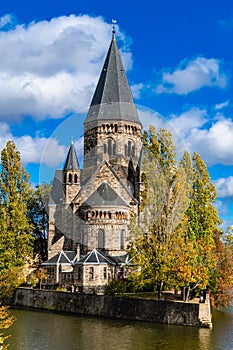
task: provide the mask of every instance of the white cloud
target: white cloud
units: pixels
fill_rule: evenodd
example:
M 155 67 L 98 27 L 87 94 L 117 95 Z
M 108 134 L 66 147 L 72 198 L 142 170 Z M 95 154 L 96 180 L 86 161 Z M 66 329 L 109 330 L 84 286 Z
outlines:
M 99 76 L 103 62 L 111 37 L 111 25 L 105 23 L 101 17 L 79 16 L 71 15 L 54 18 L 49 21 L 33 22 L 28 25 L 17 25 L 13 30 L 5 31 L 0 31 L 0 54 L 1 58 L 0 77 L 0 120 L 8 121 L 18 119 L 19 116 L 30 115 L 38 119 L 53 118 L 59 118 L 70 112 L 79 112 L 87 109 Z M 131 53 L 127 50 L 127 40 L 122 33 L 118 33 L 124 42 L 125 51 L 122 52 L 122 58 L 126 69 L 130 69 L 132 62 Z M 2 25 L 11 19 L 2 16 Z
M 214 106 L 216 110 L 221 110 L 226 107 L 229 106 L 229 102 L 230 103 L 228 99 L 227 101 L 217 104 Z
M 172 115 L 167 123 L 170 123 L 177 133 L 182 137 L 186 138 L 190 133 L 193 129 L 201 128 L 207 121 L 207 111 L 204 109 L 196 108 L 192 108 L 178 116 L 176 115 Z
M 214 123 L 207 129 L 192 129 L 190 134 L 186 141 L 186 145 L 188 145 L 188 148 L 194 151 L 198 152 L 209 166 L 219 163 L 225 165 L 233 165 L 233 124 L 232 120 L 228 119 L 221 119 Z
M 6 146 L 7 141 L 12 140 L 15 144 L 17 149 L 20 151 L 21 159 L 24 165 L 31 163 L 43 163 L 50 167 L 56 166 L 61 163 L 64 159 L 66 152 L 66 148 L 64 145 L 60 145 L 56 139 L 52 138 L 48 139 L 44 137 L 40 138 L 40 137 L 33 138 L 28 135 L 20 136 L 22 137 L 13 136 L 8 125 L 4 123 L 0 123 L 0 151 Z M 50 150 L 44 152 L 43 150 Z
M 170 130 L 173 136 L 176 146 L 178 157 L 180 157 L 185 149 L 191 153 L 195 152 L 199 153 L 207 165 L 210 166 L 217 164 L 228 165 L 233 165 L 233 121 L 217 113 L 217 115 L 211 118 L 206 109 L 192 108 L 179 115 L 171 115 L 170 118 L 165 118 L 154 111 L 148 109 L 144 109 L 139 106 L 139 115 L 143 125 L 144 129 L 148 129 L 149 125 L 154 125 L 158 131 L 161 127 Z
M 227 79 L 226 75 L 222 73 L 220 68 L 221 62 L 216 59 L 207 59 L 203 57 L 198 57 L 194 60 L 188 61 L 183 61 L 175 71 L 171 72 L 164 72 L 162 75 L 162 83 L 157 86 L 156 91 L 158 93 L 175 93 L 179 94 L 184 95 L 197 90 L 205 86 L 224 88 L 227 83 Z
M 144 85 L 141 83 L 137 83 L 139 84 L 135 84 L 131 86 L 131 88 L 132 94 L 135 99 L 139 99 L 141 95 L 141 90 L 143 89 Z
M 231 177 L 224 178 L 220 178 L 214 181 L 215 186 L 216 186 L 218 197 L 223 198 L 229 197 L 233 197 L 233 176 L 229 176 Z
M 6 26 L 7 25 L 12 23 L 12 16 L 9 14 L 7 14 L 1 17 L 0 18 L 0 28 L 2 28 Z

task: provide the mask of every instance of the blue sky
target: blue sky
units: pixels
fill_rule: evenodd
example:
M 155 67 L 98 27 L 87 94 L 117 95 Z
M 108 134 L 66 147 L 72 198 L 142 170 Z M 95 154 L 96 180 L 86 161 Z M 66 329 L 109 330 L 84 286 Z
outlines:
M 0 150 L 4 147 L 7 140 L 14 140 L 34 184 L 52 180 L 55 168 L 59 168 L 64 160 L 68 146 L 73 136 L 81 159 L 83 123 L 111 38 L 111 18 L 117 18 L 117 39 L 127 74 L 142 121 L 145 127 L 151 124 L 168 128 L 173 132 L 179 155 L 186 148 L 191 152 L 198 151 L 208 166 L 211 177 L 217 187 L 218 199 L 216 204 L 225 226 L 232 225 L 233 203 L 233 88 L 232 84 L 233 60 L 233 5 L 230 0 L 214 1 L 200 1 L 144 0 L 143 3 L 118 0 L 116 3 L 103 0 L 95 1 L 61 0 L 55 1 L 1 0 L 0 8 Z

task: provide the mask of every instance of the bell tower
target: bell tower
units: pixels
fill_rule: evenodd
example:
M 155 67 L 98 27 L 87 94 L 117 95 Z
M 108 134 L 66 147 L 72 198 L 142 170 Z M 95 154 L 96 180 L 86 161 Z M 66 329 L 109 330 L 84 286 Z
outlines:
M 108 161 L 121 179 L 126 182 L 131 181 L 128 177 L 128 173 L 129 163 L 136 170 L 140 157 L 142 142 L 141 144 L 142 127 L 123 66 L 116 40 L 115 33 L 113 29 L 112 39 L 91 104 L 84 124 L 84 158 L 83 177 L 84 182 L 104 160 Z
M 70 204 L 73 199 L 80 189 L 80 169 L 76 153 L 73 142 L 72 142 L 68 152 L 66 160 L 63 169 L 63 187 L 65 199 L 66 204 Z

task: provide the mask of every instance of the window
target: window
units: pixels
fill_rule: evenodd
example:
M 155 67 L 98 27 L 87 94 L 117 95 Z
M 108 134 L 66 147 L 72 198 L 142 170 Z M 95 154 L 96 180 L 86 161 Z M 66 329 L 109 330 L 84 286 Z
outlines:
M 94 278 L 94 267 L 89 267 L 89 280 L 93 280 Z
M 114 140 L 110 138 L 106 140 L 108 141 L 106 142 L 108 143 L 104 144 L 104 151 L 105 155 L 107 152 L 109 156 L 115 156 L 116 154 L 116 144 L 115 140 Z
M 127 146 L 126 144 L 125 147 L 125 156 L 130 157 L 135 157 L 136 153 L 136 149 L 133 141 L 132 140 L 128 140 Z
M 106 279 L 107 279 L 107 267 L 103 267 L 103 278 Z
M 100 249 L 104 249 L 105 247 L 105 233 L 103 229 L 99 229 L 98 232 L 98 248 Z
M 125 230 L 121 230 L 120 235 L 120 249 L 123 250 L 125 249 L 125 241 L 124 243 L 125 239 Z
M 78 267 L 77 272 L 77 278 L 80 282 L 81 278 L 81 267 Z
M 72 180 L 72 174 L 69 174 L 69 181 L 71 184 Z
M 78 177 L 76 173 L 74 176 L 74 181 L 77 185 L 78 181 Z

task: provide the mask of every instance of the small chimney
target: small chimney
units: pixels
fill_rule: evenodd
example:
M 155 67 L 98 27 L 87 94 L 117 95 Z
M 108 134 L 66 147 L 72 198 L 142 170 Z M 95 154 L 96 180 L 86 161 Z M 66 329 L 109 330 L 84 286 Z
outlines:
M 78 242 L 76 249 L 77 257 L 77 261 L 81 260 L 80 259 L 80 245 Z

